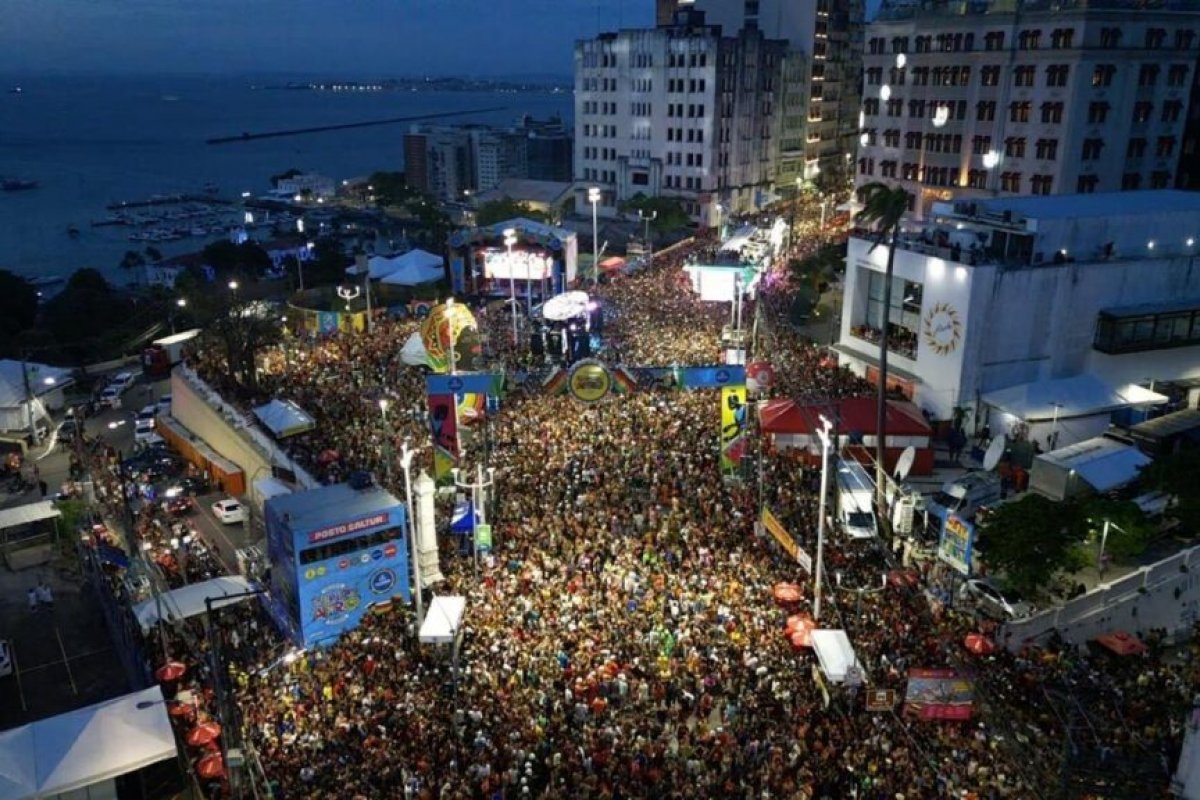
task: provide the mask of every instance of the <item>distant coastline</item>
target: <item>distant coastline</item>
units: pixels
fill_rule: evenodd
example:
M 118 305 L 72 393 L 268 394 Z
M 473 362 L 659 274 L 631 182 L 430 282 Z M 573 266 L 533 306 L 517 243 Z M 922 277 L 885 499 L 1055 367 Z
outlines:
M 327 79 L 255 85 L 250 86 L 253 90 L 320 92 L 346 92 L 350 93 L 371 92 L 457 92 L 540 93 L 561 94 L 573 91 L 572 83 L 564 80 L 528 81 L 454 77 L 423 77 L 372 81 Z

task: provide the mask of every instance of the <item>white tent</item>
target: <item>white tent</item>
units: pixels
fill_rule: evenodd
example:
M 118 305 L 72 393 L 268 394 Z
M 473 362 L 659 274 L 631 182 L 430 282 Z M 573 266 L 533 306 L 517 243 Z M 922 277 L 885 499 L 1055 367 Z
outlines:
M 410 336 L 402 348 L 400 356 L 403 363 L 412 366 L 419 366 L 426 365 L 428 361 L 427 351 L 423 343 L 421 335 L 419 331 L 415 331 Z
M 828 680 L 834 683 L 844 682 L 850 669 L 857 666 L 857 657 L 848 637 L 844 630 L 813 630 L 811 634 L 811 641 L 821 668 Z
M 1167 402 L 1168 398 L 1133 384 L 1119 388 L 1110 385 L 1089 373 L 1071 377 L 1046 380 L 1015 386 L 986 393 L 982 398 L 983 402 L 1028 423 L 1057 419 L 1061 420 L 1111 412 L 1132 406 L 1151 406 Z
M 175 758 L 177 750 L 161 687 L 156 686 L 0 733 L 0 800 L 32 800 L 73 794 L 158 762 Z M 91 796 L 116 796 L 114 785 Z
M 400 266 L 382 279 L 381 283 L 389 285 L 410 286 L 435 282 L 443 279 L 444 273 L 440 266 L 434 267 L 411 263 Z
M 420 630 L 419 641 L 423 644 L 444 644 L 453 643 L 460 631 L 465 611 L 466 600 L 464 596 L 439 596 L 434 598 L 430 604 Z
M 1061 501 L 1089 490 L 1103 494 L 1137 480 L 1141 470 L 1152 460 L 1135 447 L 1104 437 L 1097 437 L 1036 456 L 1031 467 L 1029 488 L 1054 500 Z
M 284 438 L 313 430 L 315 426 L 315 422 L 312 417 L 292 401 L 275 399 L 265 405 L 254 408 L 254 414 L 268 429 L 276 438 Z
M 31 524 L 47 519 L 60 517 L 61 513 L 54 505 L 52 501 L 46 500 L 3 509 L 0 509 L 0 530 Z
M 215 609 L 247 599 L 249 595 L 226 599 L 220 599 L 233 595 L 245 595 L 256 590 L 257 586 L 242 576 L 223 576 L 199 583 L 191 584 L 139 603 L 134 608 L 135 614 L 144 631 L 154 626 L 160 620 L 160 611 L 167 621 L 177 621 L 206 613 L 205 598 L 213 598 L 212 607 Z

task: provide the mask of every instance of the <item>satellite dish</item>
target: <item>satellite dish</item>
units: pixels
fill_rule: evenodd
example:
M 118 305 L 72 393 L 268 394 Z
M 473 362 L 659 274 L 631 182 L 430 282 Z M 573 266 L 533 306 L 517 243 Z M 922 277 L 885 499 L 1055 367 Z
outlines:
M 916 454 L 915 447 L 910 445 L 901 454 L 895 466 L 895 475 L 901 481 L 905 480 L 911 469 L 914 463 Z
M 984 456 L 982 464 L 984 470 L 989 471 L 993 470 L 999 462 L 1004 452 L 1006 444 L 1006 440 L 1004 436 L 998 436 L 993 439 Z

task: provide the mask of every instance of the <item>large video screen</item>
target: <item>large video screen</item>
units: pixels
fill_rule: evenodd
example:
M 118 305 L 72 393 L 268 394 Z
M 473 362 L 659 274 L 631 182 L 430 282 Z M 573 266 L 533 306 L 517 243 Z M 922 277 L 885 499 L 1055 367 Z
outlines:
M 490 280 L 505 280 L 540 281 L 553 277 L 553 259 L 536 252 L 522 251 L 513 251 L 510 256 L 506 249 L 488 249 L 483 251 L 483 258 L 485 277 Z

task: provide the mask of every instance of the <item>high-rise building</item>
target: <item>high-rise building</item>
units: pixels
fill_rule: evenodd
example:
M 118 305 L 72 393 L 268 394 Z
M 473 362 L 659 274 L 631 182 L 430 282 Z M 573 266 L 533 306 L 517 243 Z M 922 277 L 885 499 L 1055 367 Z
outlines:
M 705 13 L 707 22 L 721 26 L 727 36 L 744 27 L 760 30 L 767 39 L 785 39 L 794 53 L 803 55 L 807 65 L 806 92 L 805 173 L 795 175 L 790 161 L 783 163 L 778 179 L 781 186 L 790 184 L 798 177 L 810 179 L 823 172 L 832 186 L 840 178 L 850 178 L 848 155 L 855 151 L 860 100 L 864 0 L 695 0 L 695 8 Z
M 914 194 L 914 214 L 924 216 L 932 202 L 962 195 L 1040 195 L 1162 188 L 1174 185 L 1200 39 L 1200 6 L 1187 0 L 1162 0 L 1150 5 L 1111 0 L 1049 4 L 1040 0 L 928 0 L 920 5 L 898 1 L 885 6 L 867 29 L 860 143 L 856 167 L 856 184 L 880 181 L 902 185 Z
M 575 170 L 578 209 L 587 208 L 589 186 L 600 188 L 603 213 L 613 214 L 621 203 L 638 194 L 677 196 L 693 219 L 706 225 L 716 224 L 721 211 L 748 211 L 763 205 L 772 189 L 782 140 L 779 99 L 800 97 L 803 88 L 791 82 L 802 76 L 785 41 L 765 38 L 760 31 L 747 28 L 726 36 L 719 27 L 706 24 L 702 13 L 686 8 L 677 12 L 673 26 L 623 31 L 577 42 L 575 50 Z

